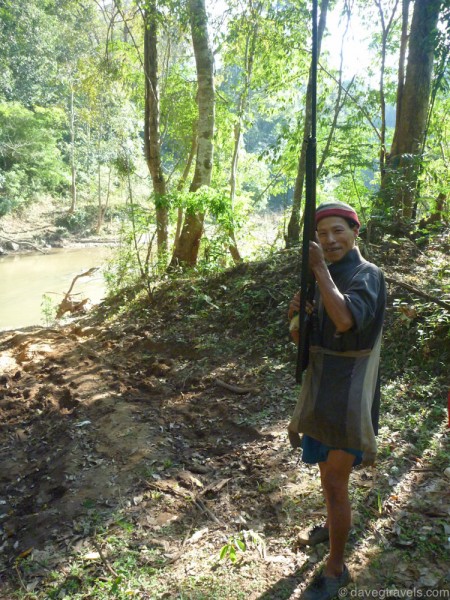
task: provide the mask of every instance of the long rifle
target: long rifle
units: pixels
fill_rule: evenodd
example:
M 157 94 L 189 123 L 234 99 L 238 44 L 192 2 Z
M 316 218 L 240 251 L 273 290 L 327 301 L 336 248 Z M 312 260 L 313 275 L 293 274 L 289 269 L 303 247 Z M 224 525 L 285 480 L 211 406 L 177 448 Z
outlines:
M 309 348 L 311 324 L 310 317 L 306 311 L 307 302 L 313 303 L 315 291 L 315 281 L 314 276 L 309 266 L 309 242 L 315 239 L 316 178 L 317 148 L 316 140 L 317 71 L 318 53 L 317 0 L 313 0 L 312 9 L 312 48 L 311 71 L 311 131 L 307 141 L 305 175 L 305 199 L 304 222 L 302 245 L 301 283 L 300 287 L 301 293 L 299 315 L 299 340 L 296 373 L 296 382 L 301 383 L 303 371 L 307 368 L 309 360 Z

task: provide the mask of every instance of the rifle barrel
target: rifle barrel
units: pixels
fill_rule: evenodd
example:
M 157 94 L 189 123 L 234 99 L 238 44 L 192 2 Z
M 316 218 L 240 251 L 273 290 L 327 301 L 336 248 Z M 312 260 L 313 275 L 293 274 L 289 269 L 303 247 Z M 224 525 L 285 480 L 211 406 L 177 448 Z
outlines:
M 299 317 L 299 340 L 296 371 L 296 382 L 301 383 L 303 372 L 309 363 L 309 341 L 311 325 L 309 316 L 306 311 L 306 304 L 313 301 L 315 288 L 314 276 L 309 266 L 309 242 L 315 239 L 316 178 L 317 148 L 316 138 L 317 104 L 317 71 L 318 49 L 317 12 L 317 0 L 313 0 L 312 19 L 312 48 L 311 71 L 311 133 L 307 140 L 305 175 L 305 199 L 304 222 L 302 245 L 301 283 L 300 287 L 301 291 Z

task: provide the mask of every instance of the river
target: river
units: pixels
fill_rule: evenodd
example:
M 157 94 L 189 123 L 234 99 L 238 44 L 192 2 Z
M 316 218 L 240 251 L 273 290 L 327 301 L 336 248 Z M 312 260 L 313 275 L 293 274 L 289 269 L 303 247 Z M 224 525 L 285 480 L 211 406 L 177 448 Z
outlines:
M 75 276 L 95 267 L 101 267 L 111 254 L 112 249 L 103 246 L 85 248 L 61 249 L 52 249 L 45 254 L 37 253 L 0 256 L 0 330 L 16 329 L 32 325 L 47 325 L 43 307 L 44 295 L 49 297 L 51 304 L 55 306 L 59 304 L 68 290 Z M 101 269 L 91 276 L 78 279 L 72 292 L 78 300 L 88 297 L 94 305 L 105 296 L 106 288 Z

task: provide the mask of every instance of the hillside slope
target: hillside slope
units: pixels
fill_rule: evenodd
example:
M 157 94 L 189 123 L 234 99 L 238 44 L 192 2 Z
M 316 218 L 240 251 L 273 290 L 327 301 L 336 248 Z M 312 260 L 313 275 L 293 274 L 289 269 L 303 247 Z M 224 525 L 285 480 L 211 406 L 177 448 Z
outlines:
M 278 599 L 296 598 L 327 551 L 325 544 L 309 550 L 296 545 L 297 533 L 325 515 L 316 468 L 303 465 L 287 442 L 286 427 L 298 393 L 294 378 L 296 352 L 288 337 L 287 305 L 298 285 L 298 256 L 290 251 L 210 277 L 188 277 L 167 282 L 157 290 L 152 303 L 141 292 L 127 306 L 119 311 L 117 299 L 101 307 L 95 314 L 66 327 L 2 333 L 0 338 L 1 484 L 0 598 L 101 598 Z M 449 438 L 447 426 L 448 365 L 450 361 L 449 311 L 391 282 L 383 352 L 383 411 L 379 441 L 379 459 L 375 469 L 355 469 L 351 477 L 354 524 L 348 559 L 356 590 L 409 589 L 450 589 L 448 565 L 450 556 Z M 384 267 L 387 274 L 445 301 L 449 302 L 448 237 L 443 235 L 422 251 L 407 240 L 371 247 L 370 259 Z

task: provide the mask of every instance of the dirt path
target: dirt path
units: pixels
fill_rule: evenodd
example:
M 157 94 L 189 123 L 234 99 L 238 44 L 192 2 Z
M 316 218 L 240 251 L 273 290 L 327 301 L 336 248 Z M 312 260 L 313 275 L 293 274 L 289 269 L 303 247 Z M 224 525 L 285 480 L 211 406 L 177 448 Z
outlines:
M 242 525 L 246 520 L 229 499 L 230 486 L 239 488 L 244 479 L 269 488 L 274 469 L 288 469 L 277 451 L 280 446 L 279 431 L 262 431 L 241 422 L 255 399 L 246 398 L 244 411 L 235 400 L 236 395 L 216 384 L 212 364 L 200 352 L 178 345 L 174 356 L 168 345 L 154 340 L 149 332 L 121 331 L 119 336 L 107 328 L 75 326 L 57 330 L 42 329 L 26 333 L 4 334 L 1 343 L 1 358 L 4 374 L 0 381 L 2 396 L 0 403 L 2 422 L 0 446 L 3 450 L 0 466 L 2 492 L 3 568 L 7 569 L 19 557 L 31 551 L 51 556 L 53 566 L 69 552 L 79 548 L 92 532 L 90 521 L 93 505 L 104 517 L 131 503 L 132 512 L 144 528 L 158 530 L 170 523 L 187 520 L 188 528 L 205 519 L 227 531 L 230 520 Z M 281 501 L 274 489 L 252 518 L 262 526 L 269 514 L 276 521 Z M 171 507 L 151 506 L 143 500 L 142 491 L 148 489 L 169 494 Z M 217 517 L 208 505 L 225 487 L 228 499 Z M 194 491 L 200 496 L 186 516 L 186 502 Z M 263 464 L 260 455 L 268 453 Z

